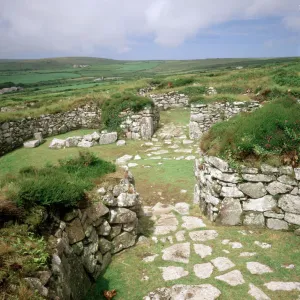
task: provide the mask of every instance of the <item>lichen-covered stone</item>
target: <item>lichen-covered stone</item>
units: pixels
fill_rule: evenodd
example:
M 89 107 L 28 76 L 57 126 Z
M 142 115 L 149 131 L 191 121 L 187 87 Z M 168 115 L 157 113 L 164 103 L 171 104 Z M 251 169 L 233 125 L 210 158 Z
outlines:
M 71 245 L 81 241 L 85 238 L 85 234 L 81 223 L 79 219 L 80 218 L 75 218 L 72 222 L 67 224 L 66 231 L 68 235 L 69 241 Z
M 278 206 L 285 211 L 288 212 L 296 214 L 300 214 L 300 196 L 296 196 L 287 194 L 288 195 L 284 195 L 279 199 L 278 204 Z
M 247 213 L 244 218 L 243 225 L 250 226 L 265 227 L 265 219 L 263 213 Z
M 259 182 L 260 183 L 253 183 L 247 182 L 249 183 L 244 183 L 239 185 L 239 189 L 245 194 L 251 198 L 255 199 L 260 198 L 266 195 L 267 193 L 263 183 Z
M 123 233 L 114 238 L 112 242 L 112 253 L 116 253 L 124 249 L 131 247 L 135 244 L 136 238 L 136 236 L 131 234 L 127 232 L 123 232 Z
M 121 224 L 130 223 L 136 220 L 137 216 L 136 213 L 128 209 L 124 208 L 115 208 L 117 209 L 112 209 L 110 212 L 110 217 L 109 222 L 113 224 Z
M 277 202 L 272 196 L 268 195 L 261 198 L 255 199 L 250 199 L 246 201 L 243 202 L 243 210 L 248 211 L 253 211 L 262 212 L 271 210 L 275 207 L 277 206 Z
M 288 230 L 288 223 L 282 220 L 276 219 L 267 219 L 267 226 L 269 229 L 278 230 Z M 299 220 L 300 222 L 300 217 Z
M 220 208 L 220 212 L 218 216 L 217 221 L 221 223 L 223 225 L 241 225 L 242 221 L 241 220 L 242 212 L 243 214 L 242 208 L 240 203 L 237 199 L 229 198 L 225 198 L 222 203 L 221 207 Z

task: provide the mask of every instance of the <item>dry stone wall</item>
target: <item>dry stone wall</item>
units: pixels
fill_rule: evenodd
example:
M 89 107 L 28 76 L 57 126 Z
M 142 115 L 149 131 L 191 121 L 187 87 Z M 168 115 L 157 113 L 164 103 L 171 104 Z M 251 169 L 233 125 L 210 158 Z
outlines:
M 255 101 L 249 102 L 228 102 L 222 103 L 200 104 L 191 104 L 191 114 L 189 126 L 189 134 L 191 139 L 200 139 L 203 134 L 204 133 L 209 130 L 210 127 L 217 122 L 227 120 L 232 117 L 239 113 L 244 112 L 249 112 L 254 110 L 260 107 L 259 103 Z
M 164 94 L 152 94 L 148 95 L 153 101 L 156 107 L 157 107 L 161 110 L 165 110 L 171 108 L 185 107 L 189 106 L 189 97 L 184 94 L 182 94 L 176 91 L 172 91 Z
M 300 168 L 293 168 L 288 166 L 284 166 L 277 168 L 267 165 L 263 165 L 259 168 L 252 168 L 242 167 L 237 171 L 230 168 L 227 162 L 215 157 L 204 156 L 203 159 L 196 159 L 194 170 L 197 182 L 194 191 L 194 202 L 200 205 L 201 211 L 208 216 L 211 221 L 226 225 L 245 225 L 263 227 L 276 230 L 285 230 L 300 228 Z
M 54 219 L 57 228 L 49 239 L 52 251 L 52 257 L 51 268 L 47 273 L 47 281 L 43 280 L 41 277 L 33 278 L 27 278 L 27 282 L 34 283 L 31 287 L 50 299 L 63 300 L 80 300 L 84 298 L 92 285 L 110 263 L 113 255 L 125 249 L 134 246 L 137 240 L 139 217 L 143 214 L 141 202 L 133 184 L 134 179 L 130 173 L 126 172 L 124 177 L 119 184 L 98 188 L 96 199 L 91 205 L 84 209 L 76 209 L 69 211 L 59 218 Z
M 99 128 L 101 121 L 101 111 L 94 103 L 90 103 L 83 106 L 79 107 L 67 112 L 53 114 L 41 115 L 40 117 L 34 118 L 29 117 L 14 121 L 0 123 L 0 156 L 23 145 L 23 142 L 33 137 L 35 133 L 39 132 L 43 134 L 44 137 L 63 133 L 80 128 Z
M 65 133 L 69 131 L 81 128 L 99 129 L 101 125 L 101 109 L 94 104 L 91 103 L 67 112 L 54 114 L 42 115 L 37 118 L 33 118 L 29 117 L 10 122 L 4 122 L 0 123 L 0 156 L 21 146 L 22 146 L 25 141 L 31 139 L 37 133 L 42 133 L 43 137 Z M 122 112 L 120 116 L 124 118 L 124 121 L 121 126 L 127 138 L 134 139 L 142 139 L 146 140 L 150 139 L 158 127 L 160 118 L 159 109 L 155 107 L 153 108 L 146 108 L 139 112 L 135 113 L 129 110 Z
M 120 127 L 123 131 L 128 139 L 137 139 L 150 140 L 157 129 L 159 124 L 160 118 L 160 113 L 158 107 L 152 108 L 146 108 L 139 112 L 133 112 L 129 110 L 125 111 L 120 114 L 120 117 L 125 118 Z

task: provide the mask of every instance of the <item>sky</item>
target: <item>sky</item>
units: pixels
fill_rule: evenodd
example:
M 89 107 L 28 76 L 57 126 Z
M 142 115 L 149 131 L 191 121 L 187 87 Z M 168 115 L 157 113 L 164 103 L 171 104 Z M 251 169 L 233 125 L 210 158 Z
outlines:
M 70 56 L 88 56 L 118 59 L 143 60 L 174 59 L 190 59 L 234 57 L 267 57 L 300 56 L 300 0 L 114 0 L 0 0 L 0 58 L 36 58 Z

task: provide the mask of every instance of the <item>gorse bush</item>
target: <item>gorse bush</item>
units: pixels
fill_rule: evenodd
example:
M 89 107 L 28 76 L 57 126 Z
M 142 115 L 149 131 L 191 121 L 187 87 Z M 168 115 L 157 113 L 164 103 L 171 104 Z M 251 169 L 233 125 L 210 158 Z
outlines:
M 247 113 L 241 114 L 225 122 L 215 124 L 204 137 L 201 143 L 202 149 L 212 155 L 217 155 L 226 156 L 230 152 L 236 159 L 244 159 L 252 155 L 257 156 L 264 156 L 273 155 L 282 156 L 287 155 L 292 152 L 296 153 L 300 153 L 300 106 L 295 99 L 286 97 L 266 104 L 265 106 L 251 113 Z
M 111 98 L 104 102 L 102 106 L 102 121 L 106 129 L 113 130 L 119 130 L 121 124 L 124 118 L 120 117 L 121 112 L 127 109 L 129 109 L 134 112 L 138 112 L 147 107 L 153 107 L 154 105 L 153 101 L 145 97 L 141 97 L 130 93 L 116 93 L 111 96 Z
M 16 202 L 20 206 L 27 208 L 35 205 L 68 207 L 76 205 L 80 201 L 84 199 L 85 195 L 85 191 L 90 190 L 94 185 L 92 180 L 111 172 L 115 172 L 115 166 L 108 162 L 102 160 L 89 152 L 80 152 L 79 157 L 67 159 L 60 161 L 58 166 L 50 166 L 40 169 L 30 168 L 22 169 L 19 174 L 14 180 L 16 192 L 12 200 Z
M 180 92 L 185 93 L 183 94 L 190 96 L 188 97 L 201 96 L 206 93 L 207 87 L 203 86 L 188 86 L 190 87 L 186 87 L 180 90 Z
M 281 86 L 296 87 L 300 87 L 300 76 L 296 71 L 288 70 L 290 71 L 284 70 L 280 70 L 276 72 L 276 73 L 273 77 L 274 82 L 279 85 Z

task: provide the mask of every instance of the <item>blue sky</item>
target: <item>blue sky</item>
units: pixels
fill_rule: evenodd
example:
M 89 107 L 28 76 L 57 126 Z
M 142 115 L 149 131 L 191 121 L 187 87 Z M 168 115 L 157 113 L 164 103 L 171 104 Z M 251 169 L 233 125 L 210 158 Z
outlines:
M 119 59 L 143 60 L 168 59 L 191 59 L 223 57 L 261 57 L 300 56 L 300 2 L 296 0 L 216 0 L 212 1 L 196 0 L 54 0 L 48 2 L 41 0 L 0 0 L 0 35 L 1 39 L 0 58 L 35 58 L 65 56 L 89 56 Z

